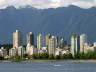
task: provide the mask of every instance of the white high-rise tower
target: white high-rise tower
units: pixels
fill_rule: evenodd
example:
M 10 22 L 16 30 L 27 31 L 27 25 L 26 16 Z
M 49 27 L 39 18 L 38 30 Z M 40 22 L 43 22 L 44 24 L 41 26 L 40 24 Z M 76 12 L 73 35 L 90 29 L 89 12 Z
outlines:
M 37 45 L 38 51 L 39 53 L 42 48 L 42 34 L 39 34 L 37 37 Z
M 74 58 L 75 54 L 79 53 L 80 47 L 79 36 L 78 37 L 75 33 L 73 36 L 72 34 L 71 41 L 71 53 Z
M 85 34 L 81 34 L 80 37 L 80 52 L 83 53 L 84 53 L 84 48 L 86 42 L 87 44 L 87 36 Z

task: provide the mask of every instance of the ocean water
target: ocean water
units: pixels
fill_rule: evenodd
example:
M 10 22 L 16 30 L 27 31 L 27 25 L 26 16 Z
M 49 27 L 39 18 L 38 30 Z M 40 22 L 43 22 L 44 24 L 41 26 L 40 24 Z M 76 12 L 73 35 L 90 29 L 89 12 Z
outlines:
M 77 62 L 72 62 L 68 61 L 70 62 L 64 61 L 60 61 L 62 62 L 30 62 L 32 63 L 28 62 L 14 63 L 0 63 L 0 72 L 96 72 L 96 63 L 90 62 L 85 62 L 87 63 L 81 62 L 83 63 Z

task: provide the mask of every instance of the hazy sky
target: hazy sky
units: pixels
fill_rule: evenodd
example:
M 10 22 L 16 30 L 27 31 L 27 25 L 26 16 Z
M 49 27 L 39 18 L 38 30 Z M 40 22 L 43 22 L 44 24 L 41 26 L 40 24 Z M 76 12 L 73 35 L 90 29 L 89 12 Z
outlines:
M 51 8 L 64 7 L 71 5 L 75 5 L 83 8 L 89 8 L 93 6 L 96 6 L 96 0 L 0 0 L 0 9 L 5 8 L 9 6 L 15 6 L 17 8 L 21 7 L 25 7 L 25 6 L 29 5 L 33 7 L 44 9 L 45 8 Z

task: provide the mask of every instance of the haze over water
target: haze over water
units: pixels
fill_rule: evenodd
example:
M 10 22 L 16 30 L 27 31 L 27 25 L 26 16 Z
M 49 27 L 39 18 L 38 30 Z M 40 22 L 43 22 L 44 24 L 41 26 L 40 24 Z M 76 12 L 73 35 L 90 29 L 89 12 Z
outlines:
M 96 72 L 96 63 L 95 63 L 84 62 L 86 63 L 82 62 L 83 63 L 77 62 L 69 62 L 64 61 L 60 62 L 33 62 L 29 63 L 28 61 L 28 63 L 24 62 L 18 63 L 0 63 L 0 72 Z

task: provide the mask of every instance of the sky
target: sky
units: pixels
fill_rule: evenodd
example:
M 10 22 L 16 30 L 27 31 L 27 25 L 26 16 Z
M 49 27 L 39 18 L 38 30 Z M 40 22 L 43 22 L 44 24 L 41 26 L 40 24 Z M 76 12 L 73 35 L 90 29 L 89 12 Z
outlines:
M 13 6 L 17 8 L 23 7 L 30 6 L 41 9 L 50 8 L 55 8 L 62 7 L 66 7 L 70 5 L 74 5 L 82 8 L 89 8 L 94 6 L 95 8 L 96 6 L 96 0 L 0 0 L 0 9 L 3 9 L 9 6 Z

